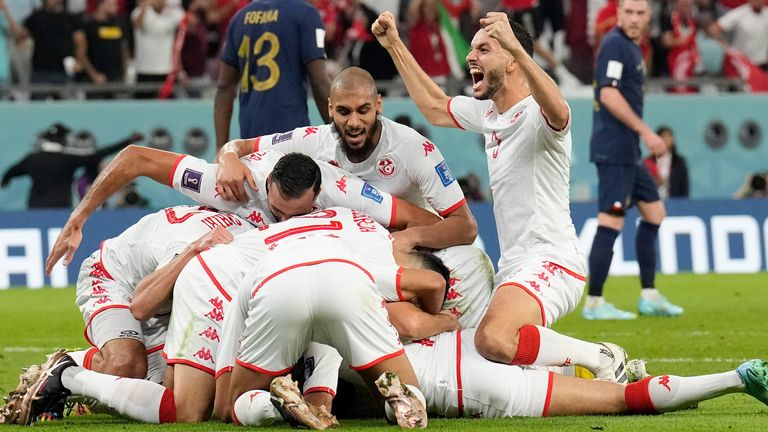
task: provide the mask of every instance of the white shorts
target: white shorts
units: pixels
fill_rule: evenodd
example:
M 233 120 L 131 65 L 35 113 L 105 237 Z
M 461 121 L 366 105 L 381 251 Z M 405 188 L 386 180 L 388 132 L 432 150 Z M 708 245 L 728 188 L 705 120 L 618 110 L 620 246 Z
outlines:
M 488 308 L 493 291 L 494 266 L 486 253 L 479 248 L 469 245 L 451 247 L 437 251 L 435 255 L 442 259 L 444 263 L 450 270 L 450 285 L 443 308 L 456 315 L 462 328 L 473 328 L 477 327 Z
M 408 358 L 413 366 L 426 399 L 428 412 L 432 415 L 448 417 L 497 418 L 522 416 L 531 417 L 546 416 L 552 391 L 552 373 L 542 369 L 527 369 L 516 366 L 490 362 L 478 354 L 474 346 L 474 329 L 444 333 L 428 339 L 429 343 L 411 344 L 406 347 Z
M 215 254 L 204 253 L 199 255 L 187 264 L 178 277 L 175 285 L 170 327 L 164 351 L 169 365 L 180 364 L 187 365 L 214 375 L 216 370 L 216 356 L 221 338 L 223 320 L 230 307 L 231 293 L 236 287 L 234 281 L 230 280 L 228 272 L 222 270 L 222 264 Z
M 500 271 L 496 278 L 496 285 L 495 290 L 507 286 L 513 286 L 524 290 L 536 300 L 540 306 L 543 325 L 549 326 L 575 309 L 581 299 L 585 285 L 586 277 L 553 262 L 539 257 L 531 257 L 508 273 Z
M 123 284 L 114 280 L 104 268 L 100 259 L 100 251 L 96 251 L 85 260 L 80 269 L 76 287 L 76 302 L 83 316 L 85 324 L 84 336 L 88 343 L 100 349 L 109 341 L 115 339 L 131 339 L 143 342 L 149 354 L 162 350 L 166 335 L 169 319 L 169 315 L 160 315 L 141 322 L 135 319 L 129 311 L 129 305 L 133 295 L 133 287 L 127 287 Z
M 404 353 L 398 333 L 390 323 L 383 299 L 377 292 L 373 281 L 367 272 L 352 262 L 331 259 L 294 265 L 280 271 L 265 275 L 257 285 L 249 302 L 249 311 L 237 364 L 255 371 L 271 375 L 282 375 L 289 372 L 312 340 L 335 347 L 355 370 L 367 369 L 382 361 Z

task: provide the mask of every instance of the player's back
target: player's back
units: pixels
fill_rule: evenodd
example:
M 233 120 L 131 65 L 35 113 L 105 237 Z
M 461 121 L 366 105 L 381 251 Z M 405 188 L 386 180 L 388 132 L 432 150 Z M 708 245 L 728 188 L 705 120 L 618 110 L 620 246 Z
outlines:
M 240 95 L 240 118 L 241 136 L 256 136 L 271 132 L 284 131 L 309 124 L 306 100 L 305 70 L 304 65 L 312 60 L 324 57 L 322 22 L 316 9 L 303 0 L 256 0 L 238 12 L 231 21 L 222 58 L 225 63 L 238 68 L 241 74 Z
M 101 258 L 104 268 L 115 280 L 133 287 L 144 277 L 169 261 L 191 242 L 218 226 L 223 226 L 235 235 L 248 231 L 253 227 L 242 219 L 234 215 L 219 213 L 206 207 L 190 206 L 175 206 L 145 216 L 118 236 L 104 241 L 101 247 Z

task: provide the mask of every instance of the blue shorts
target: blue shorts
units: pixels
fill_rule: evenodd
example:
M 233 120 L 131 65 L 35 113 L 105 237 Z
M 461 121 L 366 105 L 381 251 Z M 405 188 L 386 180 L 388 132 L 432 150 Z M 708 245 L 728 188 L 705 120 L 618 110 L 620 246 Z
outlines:
M 653 202 L 660 200 L 657 188 L 646 166 L 641 161 L 634 165 L 597 163 L 598 177 L 598 211 L 616 216 L 624 216 L 626 210 L 630 208 L 638 201 Z

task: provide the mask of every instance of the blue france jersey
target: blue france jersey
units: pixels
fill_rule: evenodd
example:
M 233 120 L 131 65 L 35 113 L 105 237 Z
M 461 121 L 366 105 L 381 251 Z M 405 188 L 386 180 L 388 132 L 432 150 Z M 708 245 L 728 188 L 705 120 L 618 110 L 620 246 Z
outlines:
M 590 147 L 590 161 L 601 163 L 633 163 L 640 159 L 639 136 L 615 117 L 599 101 L 600 90 L 606 86 L 616 87 L 635 113 L 642 118 L 643 111 L 643 85 L 645 77 L 645 68 L 640 48 L 617 27 L 605 36 L 599 48 L 596 61 L 594 86 L 595 90 L 593 125 Z
M 289 130 L 309 124 L 307 104 L 307 90 L 305 80 L 305 65 L 312 60 L 325 57 L 323 24 L 318 12 L 313 6 L 302 0 L 255 0 L 239 11 L 231 20 L 221 58 L 223 62 L 238 69 L 241 74 L 239 89 L 239 120 L 241 137 L 252 137 Z

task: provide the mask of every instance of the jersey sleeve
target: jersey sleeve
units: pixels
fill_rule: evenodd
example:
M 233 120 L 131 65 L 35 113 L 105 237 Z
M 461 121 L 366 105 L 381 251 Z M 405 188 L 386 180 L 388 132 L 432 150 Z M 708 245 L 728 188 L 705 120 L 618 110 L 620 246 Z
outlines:
M 408 170 L 409 176 L 418 186 L 420 191 L 431 207 L 443 217 L 447 216 L 457 208 L 466 203 L 464 195 L 458 182 L 450 170 L 445 159 L 436 145 L 425 138 L 422 143 L 408 146 L 408 154 L 404 159 L 406 163 L 411 165 Z
M 595 74 L 595 82 L 598 89 L 607 86 L 618 88 L 622 88 L 622 79 L 624 76 L 625 68 L 630 68 L 632 67 L 627 58 L 618 39 L 610 39 L 604 41 L 599 50 L 596 61 Z
M 317 134 L 311 134 L 311 136 L 304 138 L 305 128 L 298 128 L 291 131 L 266 135 L 258 137 L 254 143 L 253 151 L 261 151 L 271 149 L 277 150 L 285 154 L 292 152 L 298 152 L 309 156 L 313 158 L 318 158 L 320 151 L 320 146 L 318 145 Z
M 300 34 L 299 37 L 302 65 L 316 59 L 325 59 L 325 53 L 324 44 L 325 36 L 325 32 L 322 20 L 316 8 L 309 6 L 302 15 L 302 19 L 299 29 Z
M 566 103 L 568 107 L 568 120 L 565 126 L 561 128 L 557 128 L 551 125 L 549 120 L 541 107 L 536 104 L 533 106 L 537 111 L 536 115 L 537 115 L 544 130 L 548 131 L 552 135 L 560 136 L 564 136 L 570 131 L 571 123 L 571 118 L 572 114 L 571 112 L 570 105 Z
M 480 109 L 482 105 L 472 98 L 465 96 L 456 96 L 448 100 L 447 107 L 447 111 L 458 128 L 475 132 L 482 133 L 482 113 Z
M 175 165 L 171 172 L 169 182 L 171 187 L 185 195 L 196 202 L 200 204 L 212 207 L 222 212 L 237 213 L 243 208 L 240 203 L 228 201 L 221 198 L 217 190 L 216 179 L 218 171 L 218 165 L 208 163 L 204 160 L 187 155 L 181 155 Z
M 397 201 L 391 194 L 381 191 L 350 173 L 324 162 L 318 162 L 322 175 L 322 186 L 316 204 L 319 208 L 336 207 L 334 206 L 344 207 L 364 212 L 377 222 L 386 227 L 390 226 L 395 220 Z

